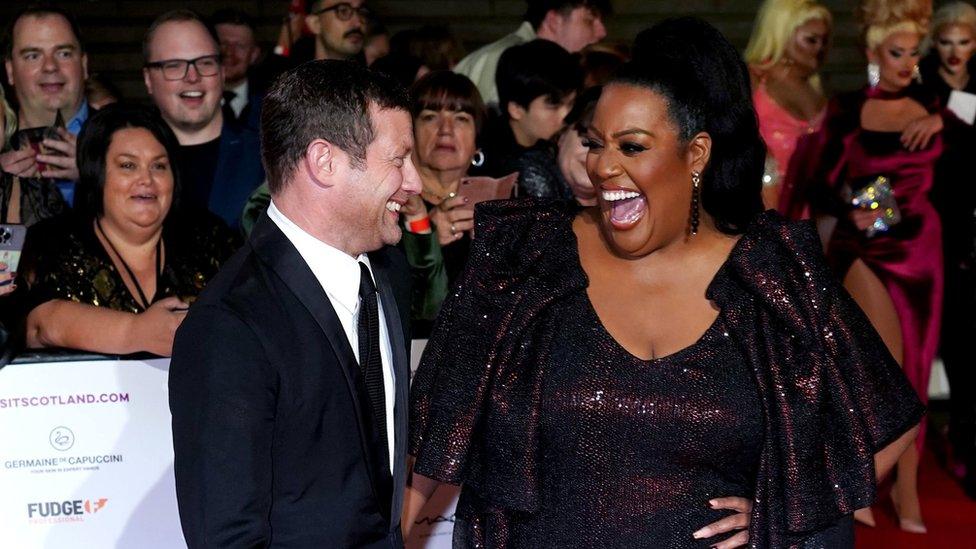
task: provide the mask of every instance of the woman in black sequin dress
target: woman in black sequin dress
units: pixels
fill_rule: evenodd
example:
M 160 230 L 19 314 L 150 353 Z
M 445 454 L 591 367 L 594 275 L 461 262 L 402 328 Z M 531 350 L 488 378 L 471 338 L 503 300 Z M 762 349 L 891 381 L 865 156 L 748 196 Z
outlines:
M 237 237 L 218 220 L 206 213 L 177 218 L 173 207 L 179 192 L 179 179 L 170 161 L 178 146 L 175 137 L 158 114 L 143 106 L 111 105 L 93 115 L 78 139 L 79 179 L 75 211 L 37 223 L 29 230 L 19 274 L 20 285 L 11 297 L 15 309 L 26 318 L 26 344 L 30 347 L 64 347 L 122 355 L 146 350 L 164 356 L 170 355 L 173 335 L 185 315 L 186 308 L 235 248 Z
M 587 170 L 598 191 L 598 206 L 588 209 L 536 201 L 493 203 L 479 209 L 471 262 L 443 309 L 412 386 L 411 453 L 415 460 L 402 523 L 408 527 L 438 482 L 462 484 L 454 532 L 455 547 L 739 547 L 853 547 L 852 512 L 874 499 L 876 476 L 886 473 L 913 437 L 923 409 L 904 375 L 868 322 L 825 265 L 815 231 L 761 211 L 761 178 L 765 154 L 751 105 L 748 75 L 734 48 L 713 27 L 695 18 L 664 22 L 637 37 L 634 60 L 604 90 L 587 133 Z M 729 495 L 747 498 L 743 504 L 727 505 Z

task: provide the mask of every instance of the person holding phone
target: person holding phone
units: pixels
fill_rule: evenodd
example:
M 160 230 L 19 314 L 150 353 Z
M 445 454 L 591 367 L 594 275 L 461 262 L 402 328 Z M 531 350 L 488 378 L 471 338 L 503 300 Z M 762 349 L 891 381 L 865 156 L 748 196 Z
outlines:
M 158 114 L 148 107 L 114 104 L 94 114 L 79 136 L 79 167 L 78 200 L 73 211 L 35 224 L 28 234 L 18 275 L 18 289 L 12 298 L 22 314 L 27 347 L 63 347 L 110 354 L 125 354 L 146 351 L 162 356 L 170 355 L 175 331 L 184 318 L 187 307 L 236 246 L 235 236 L 214 217 L 181 218 L 173 209 L 179 198 L 180 178 L 171 161 L 179 146 L 173 133 Z

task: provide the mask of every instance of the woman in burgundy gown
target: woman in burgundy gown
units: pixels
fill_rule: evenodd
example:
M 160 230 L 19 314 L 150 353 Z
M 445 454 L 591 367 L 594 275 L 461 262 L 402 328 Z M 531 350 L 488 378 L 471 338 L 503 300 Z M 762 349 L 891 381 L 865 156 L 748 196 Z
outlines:
M 822 131 L 801 152 L 806 157 L 793 164 L 791 171 L 799 165 L 815 166 L 813 174 L 790 172 L 788 185 L 807 188 L 812 212 L 818 220 L 830 265 L 881 334 L 923 402 L 926 398 L 931 366 L 937 352 L 943 288 L 940 220 L 927 195 L 933 184 L 934 165 L 942 150 L 938 101 L 916 85 L 919 42 L 924 35 L 927 10 L 907 2 L 868 1 L 863 8 L 865 35 L 869 60 L 869 86 L 863 90 L 839 95 L 830 102 Z M 898 477 L 892 495 L 904 530 L 921 533 L 925 531 L 919 507 L 916 484 L 918 451 L 924 438 L 924 422 L 916 444 L 899 460 Z
M 765 153 L 751 101 L 747 69 L 733 46 L 706 22 L 685 18 L 661 23 L 637 37 L 634 59 L 603 90 L 586 133 L 587 171 L 597 190 L 598 205 L 590 208 L 534 200 L 495 202 L 480 206 L 470 262 L 445 302 L 412 385 L 410 454 L 415 457 L 402 520 L 407 531 L 437 483 L 463 484 L 454 529 L 455 547 L 610 548 L 853 547 L 851 513 L 874 500 L 876 476 L 885 474 L 912 440 L 923 409 L 893 357 L 826 265 L 813 229 L 762 211 L 761 178 Z M 725 496 L 743 496 L 744 504 L 727 505 Z

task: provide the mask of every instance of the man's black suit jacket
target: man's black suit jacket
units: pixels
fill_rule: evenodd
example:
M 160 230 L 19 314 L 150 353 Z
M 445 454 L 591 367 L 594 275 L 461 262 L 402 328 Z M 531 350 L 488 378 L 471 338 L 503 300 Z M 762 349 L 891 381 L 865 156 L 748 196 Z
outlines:
M 175 456 L 175 475 L 181 523 L 189 547 L 356 547 L 385 548 L 402 546 L 399 521 L 404 491 L 409 369 L 408 358 L 409 283 L 406 263 L 399 251 L 390 247 L 368 254 L 391 338 L 395 384 L 395 461 L 391 502 L 380 500 L 383 469 L 389 475 L 389 463 L 377 463 L 370 450 L 369 401 L 355 356 L 327 295 L 294 246 L 265 213 L 256 225 L 248 242 L 220 271 L 188 313 L 176 336 L 169 381 Z

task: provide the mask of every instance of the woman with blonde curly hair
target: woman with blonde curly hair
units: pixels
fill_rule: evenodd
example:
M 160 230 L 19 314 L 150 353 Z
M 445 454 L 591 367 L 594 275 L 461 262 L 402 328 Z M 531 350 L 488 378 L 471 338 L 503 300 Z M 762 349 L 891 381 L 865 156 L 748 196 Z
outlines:
M 829 104 L 823 126 L 798 164 L 815 167 L 808 173 L 790 171 L 785 186 L 805 191 L 825 241 L 828 261 L 900 362 L 921 400 L 926 400 L 929 375 L 937 349 L 943 290 L 942 232 L 939 218 L 927 195 L 933 184 L 934 166 L 942 151 L 941 131 L 943 126 L 937 99 L 917 84 L 921 40 L 926 36 L 932 2 L 921 0 L 864 0 L 858 11 L 868 63 L 868 87 L 834 97 Z M 917 491 L 918 451 L 924 438 L 924 422 L 917 441 L 899 459 L 892 497 L 903 531 L 925 533 Z M 873 523 L 868 512 L 858 517 Z M 797 216 L 799 207 L 789 212 Z
M 777 208 L 780 197 L 780 181 L 787 168 L 800 138 L 817 130 L 823 118 L 826 101 L 818 74 L 827 54 L 832 26 L 832 16 L 827 8 L 814 0 L 766 0 L 760 8 L 745 54 L 753 82 L 753 100 L 759 121 L 761 134 L 767 146 L 769 154 L 764 178 L 763 199 L 767 208 Z

